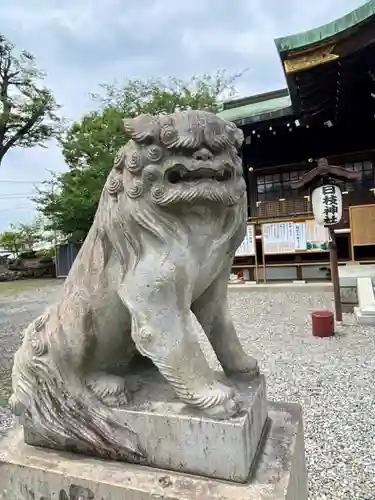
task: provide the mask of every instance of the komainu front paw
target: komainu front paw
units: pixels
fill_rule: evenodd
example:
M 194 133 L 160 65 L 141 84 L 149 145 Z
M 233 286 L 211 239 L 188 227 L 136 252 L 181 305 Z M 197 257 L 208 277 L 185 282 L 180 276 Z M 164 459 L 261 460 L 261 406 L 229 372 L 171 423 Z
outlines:
M 86 377 L 85 381 L 88 388 L 106 405 L 110 407 L 120 407 L 130 403 L 130 396 L 127 390 L 126 391 L 124 380 L 120 377 L 102 372 L 97 372 Z
M 202 411 L 207 416 L 218 419 L 226 419 L 232 417 L 240 410 L 240 406 L 236 399 L 235 388 L 217 381 L 212 384 L 202 388 L 199 394 L 194 394 L 194 406 Z
M 256 359 L 250 356 L 245 355 L 241 356 L 238 356 L 235 361 L 229 366 L 223 366 L 226 376 L 234 376 L 237 378 L 244 380 L 251 380 L 259 376 L 260 372 L 258 363 Z

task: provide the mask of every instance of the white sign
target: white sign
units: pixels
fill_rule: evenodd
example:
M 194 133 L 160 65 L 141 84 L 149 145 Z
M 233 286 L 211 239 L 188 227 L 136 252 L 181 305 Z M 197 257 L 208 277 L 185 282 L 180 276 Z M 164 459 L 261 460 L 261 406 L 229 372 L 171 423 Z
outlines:
M 318 252 L 328 250 L 328 228 L 318 225 L 315 220 L 308 220 L 303 222 L 284 222 L 262 224 L 263 250 L 265 254 L 273 254 L 292 253 L 301 251 Z
M 342 217 L 342 194 L 339 187 L 335 185 L 331 185 L 327 184 L 327 185 L 320 186 L 315 189 L 312 194 L 312 204 L 314 216 L 317 223 L 318 224 L 327 226 L 339 223 Z
M 295 243 L 294 222 L 281 222 L 279 223 L 268 223 L 262 225 L 263 247 L 264 254 L 294 253 L 295 249 Z
M 296 251 L 300 251 L 307 250 L 306 229 L 306 224 L 303 222 L 299 223 L 294 223 L 294 231 L 295 245 L 295 249 Z
M 305 222 L 306 226 L 306 233 L 307 251 L 323 251 L 329 249 L 329 232 L 327 227 L 320 225 L 314 220 L 308 220 Z
M 243 241 L 239 247 L 238 248 L 235 254 L 236 257 L 241 256 L 255 256 L 256 250 L 255 246 L 256 242 L 255 235 L 254 225 L 248 225 L 247 228 L 247 232 L 245 237 Z

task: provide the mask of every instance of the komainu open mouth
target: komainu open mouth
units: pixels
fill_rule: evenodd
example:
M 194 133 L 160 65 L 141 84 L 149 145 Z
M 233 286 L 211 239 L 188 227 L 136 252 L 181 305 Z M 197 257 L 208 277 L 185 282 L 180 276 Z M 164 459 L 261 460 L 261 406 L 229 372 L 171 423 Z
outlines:
M 229 167 L 225 167 L 221 170 L 215 170 L 208 168 L 201 168 L 191 171 L 180 165 L 176 165 L 176 166 L 170 169 L 166 174 L 166 178 L 170 183 L 175 184 L 182 182 L 198 182 L 204 180 L 213 180 L 219 182 L 225 182 L 231 180 L 233 176 L 233 169 Z

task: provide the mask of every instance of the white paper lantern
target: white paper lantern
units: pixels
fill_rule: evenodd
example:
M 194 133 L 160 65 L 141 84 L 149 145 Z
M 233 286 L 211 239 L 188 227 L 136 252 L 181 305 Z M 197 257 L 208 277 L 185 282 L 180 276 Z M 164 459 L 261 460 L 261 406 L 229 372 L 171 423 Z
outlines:
M 337 224 L 342 219 L 342 194 L 340 188 L 335 185 L 330 185 L 328 184 L 320 186 L 313 191 L 312 196 L 312 206 L 315 219 L 318 224 L 327 226 Z

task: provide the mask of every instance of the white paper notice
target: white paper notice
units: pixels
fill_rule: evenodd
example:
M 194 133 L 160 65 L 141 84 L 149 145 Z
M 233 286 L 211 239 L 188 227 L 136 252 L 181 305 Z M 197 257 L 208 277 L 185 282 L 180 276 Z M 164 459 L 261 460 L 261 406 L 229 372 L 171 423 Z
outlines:
M 302 251 L 307 249 L 306 232 L 306 226 L 305 222 L 300 222 L 302 223 L 294 223 L 294 228 L 295 250 L 297 251 Z
M 263 245 L 263 250 L 265 254 L 292 253 L 295 251 L 295 245 L 294 222 L 281 222 L 279 223 L 270 223 L 262 225 Z
M 328 251 L 329 232 L 327 228 L 321 225 L 317 224 L 315 220 L 306 220 L 306 231 L 307 251 Z
M 235 256 L 255 256 L 255 236 L 254 225 L 248 225 L 247 228 L 247 232 L 245 237 L 243 241 L 236 251 Z

